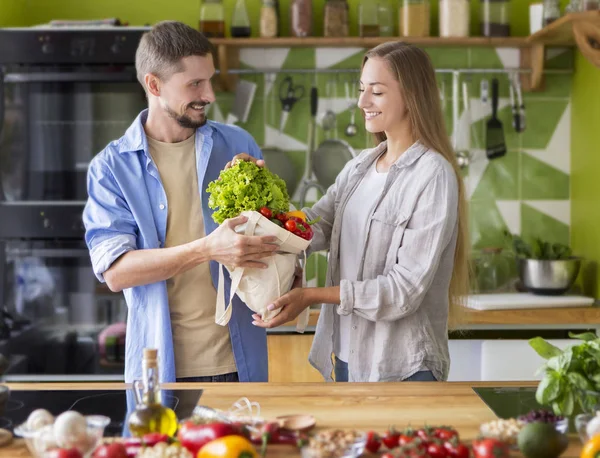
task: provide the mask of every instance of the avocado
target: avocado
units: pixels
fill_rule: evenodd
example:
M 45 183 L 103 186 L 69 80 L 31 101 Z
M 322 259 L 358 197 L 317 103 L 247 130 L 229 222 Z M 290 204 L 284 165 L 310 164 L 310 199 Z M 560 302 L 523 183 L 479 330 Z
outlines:
M 568 445 L 568 440 L 567 436 L 557 431 L 554 424 L 550 423 L 534 422 L 526 425 L 522 428 L 518 436 L 518 445 L 520 450 L 526 458 L 556 458 L 562 454 L 566 449 Z

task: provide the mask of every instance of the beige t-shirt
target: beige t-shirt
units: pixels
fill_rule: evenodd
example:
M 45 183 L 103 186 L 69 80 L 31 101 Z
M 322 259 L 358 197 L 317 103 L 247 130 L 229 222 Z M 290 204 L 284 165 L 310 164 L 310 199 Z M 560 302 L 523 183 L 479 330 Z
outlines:
M 212 282 L 208 261 L 167 280 L 167 285 L 177 378 L 220 375 L 236 371 L 228 327 L 215 324 L 215 311 L 217 294 Z M 149 151 L 157 166 L 167 197 L 168 214 L 165 247 L 172 247 L 187 243 L 205 236 L 205 232 L 197 176 L 194 134 L 188 139 L 178 143 L 164 143 L 148 137 Z

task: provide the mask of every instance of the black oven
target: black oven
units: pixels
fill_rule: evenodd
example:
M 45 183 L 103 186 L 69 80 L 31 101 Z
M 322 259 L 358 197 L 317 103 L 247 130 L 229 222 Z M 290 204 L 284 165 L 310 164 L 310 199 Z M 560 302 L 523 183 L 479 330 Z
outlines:
M 86 176 L 89 161 L 111 141 L 120 137 L 146 104 L 145 95 L 135 75 L 134 58 L 139 40 L 147 28 L 120 27 L 76 28 L 45 28 L 0 29 L 0 306 L 0 353 L 11 358 L 11 374 L 77 374 L 121 372 L 122 351 L 108 350 L 98 344 L 100 332 L 112 324 L 125 321 L 126 308 L 121 294 L 112 294 L 94 278 L 83 236 L 82 211 L 87 197 Z M 116 340 L 109 335 L 111 345 Z

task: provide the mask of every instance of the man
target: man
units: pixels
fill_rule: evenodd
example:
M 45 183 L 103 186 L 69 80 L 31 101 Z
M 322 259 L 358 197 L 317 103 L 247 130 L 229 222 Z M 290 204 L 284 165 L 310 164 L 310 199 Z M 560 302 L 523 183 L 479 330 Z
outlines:
M 92 160 L 88 174 L 88 201 L 84 211 L 85 235 L 95 275 L 113 291 L 123 291 L 128 305 L 125 374 L 127 383 L 141 377 L 142 349 L 146 347 L 159 348 L 161 382 L 186 381 L 268 381 L 266 331 L 252 325 L 252 312 L 236 297 L 233 303 L 233 316 L 227 328 L 215 324 L 216 291 L 219 263 L 256 268 L 266 267 L 259 259 L 272 255 L 277 248 L 275 237 L 245 237 L 234 232 L 234 227 L 246 221 L 243 217 L 234 218 L 217 227 L 212 219 L 205 190 L 209 182 L 217 179 L 220 171 L 236 158 L 252 160 L 264 166 L 260 150 L 250 135 L 240 128 L 207 121 L 204 109 L 216 99 L 210 82 L 215 70 L 209 41 L 199 32 L 181 23 L 169 21 L 160 23 L 142 37 L 136 55 L 137 77 L 147 93 L 148 109 L 142 112 L 120 139 L 111 143 Z M 228 278 L 224 290 L 230 290 Z

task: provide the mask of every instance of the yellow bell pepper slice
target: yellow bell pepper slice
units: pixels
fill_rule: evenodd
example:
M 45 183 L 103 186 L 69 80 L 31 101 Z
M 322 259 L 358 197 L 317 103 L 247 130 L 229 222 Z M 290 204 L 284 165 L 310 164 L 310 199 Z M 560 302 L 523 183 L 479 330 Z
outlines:
M 255 449 L 252 443 L 245 438 L 240 436 L 229 435 L 213 440 L 205 444 L 197 453 L 197 458 L 258 458 L 258 454 Z

